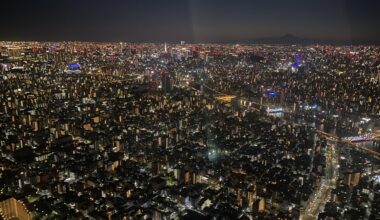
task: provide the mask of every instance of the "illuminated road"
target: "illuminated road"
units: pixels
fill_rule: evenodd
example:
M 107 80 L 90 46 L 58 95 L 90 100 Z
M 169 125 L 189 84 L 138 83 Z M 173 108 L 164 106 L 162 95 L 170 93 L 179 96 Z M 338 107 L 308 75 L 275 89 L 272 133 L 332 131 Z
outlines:
M 328 138 L 327 147 L 325 152 L 326 162 L 326 175 L 322 178 L 320 186 L 309 199 L 309 202 L 305 208 L 305 214 L 300 218 L 306 220 L 313 219 L 317 219 L 318 215 L 328 201 L 330 200 L 331 190 L 335 187 L 338 176 L 338 162 L 336 148 L 336 140 Z

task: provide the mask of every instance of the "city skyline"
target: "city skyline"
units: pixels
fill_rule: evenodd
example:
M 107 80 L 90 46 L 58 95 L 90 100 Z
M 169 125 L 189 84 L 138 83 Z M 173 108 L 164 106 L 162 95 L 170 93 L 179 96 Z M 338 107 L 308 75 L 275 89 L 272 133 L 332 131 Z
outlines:
M 149 0 L 5 0 L 0 16 L 0 220 L 63 220 L 67 219 L 90 220 L 217 220 L 273 220 L 380 219 L 380 28 L 380 1 L 358 0 Z
M 380 219 L 380 151 L 379 46 L 260 45 L 205 44 L 193 45 L 183 41 L 179 44 L 58 42 L 0 42 L 0 150 L 0 218 L 9 219 L 123 219 L 269 219 Z

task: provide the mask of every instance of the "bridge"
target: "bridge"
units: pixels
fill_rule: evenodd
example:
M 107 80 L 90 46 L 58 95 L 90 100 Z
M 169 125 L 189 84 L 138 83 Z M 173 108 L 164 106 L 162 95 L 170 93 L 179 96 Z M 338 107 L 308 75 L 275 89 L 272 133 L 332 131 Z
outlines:
M 322 135 L 338 142 L 340 142 L 348 145 L 359 150 L 361 150 L 378 157 L 380 157 L 380 153 L 376 151 L 370 149 L 366 147 L 361 146 L 352 142 L 353 141 L 345 140 L 333 134 L 329 133 L 319 130 L 317 130 L 318 133 Z

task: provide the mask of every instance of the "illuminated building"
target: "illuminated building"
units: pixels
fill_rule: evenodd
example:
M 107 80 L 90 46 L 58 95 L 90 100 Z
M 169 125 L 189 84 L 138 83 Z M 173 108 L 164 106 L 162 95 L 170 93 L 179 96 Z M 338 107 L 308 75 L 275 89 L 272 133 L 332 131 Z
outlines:
M 0 216 L 6 220 L 14 219 L 31 220 L 32 218 L 32 214 L 28 211 L 23 202 L 19 201 L 12 197 L 10 198 L 0 202 Z

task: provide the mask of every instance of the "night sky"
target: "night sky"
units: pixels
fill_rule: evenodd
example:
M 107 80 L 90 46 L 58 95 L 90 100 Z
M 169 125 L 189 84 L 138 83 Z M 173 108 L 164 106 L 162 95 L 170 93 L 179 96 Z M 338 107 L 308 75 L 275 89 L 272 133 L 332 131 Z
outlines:
M 3 0 L 0 12 L 0 40 L 40 40 L 59 41 L 63 40 L 94 41 L 168 42 L 176 42 L 183 40 L 190 42 L 244 42 L 258 38 L 281 36 L 287 34 L 292 34 L 301 38 L 324 40 L 356 42 L 380 42 L 380 0 L 228 0 L 84 0 Z

